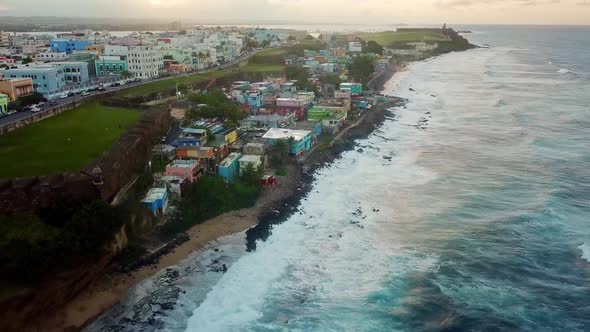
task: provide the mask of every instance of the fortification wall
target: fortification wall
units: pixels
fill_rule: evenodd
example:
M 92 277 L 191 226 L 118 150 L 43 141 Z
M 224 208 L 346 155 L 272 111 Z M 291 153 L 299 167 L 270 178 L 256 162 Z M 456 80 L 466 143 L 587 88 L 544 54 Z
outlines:
M 164 109 L 145 109 L 143 117 L 120 138 L 107 153 L 79 172 L 72 172 L 42 176 L 19 178 L 0 181 L 0 210 L 4 214 L 33 211 L 48 207 L 59 201 L 64 200 L 73 204 L 87 202 L 98 199 L 109 201 L 114 197 L 118 190 L 124 186 L 135 173 L 141 170 L 145 165 L 151 156 L 151 149 L 167 131 L 171 123 L 171 119 L 168 111 Z M 92 170 L 98 165 L 103 173 L 103 185 L 97 185 L 93 184 Z

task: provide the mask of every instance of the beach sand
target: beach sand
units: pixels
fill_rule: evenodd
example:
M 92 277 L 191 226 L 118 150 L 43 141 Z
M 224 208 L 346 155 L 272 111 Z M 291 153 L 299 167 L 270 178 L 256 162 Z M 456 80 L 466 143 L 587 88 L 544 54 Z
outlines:
M 250 208 L 229 212 L 192 227 L 187 232 L 190 239 L 167 254 L 161 256 L 157 264 L 142 267 L 129 273 L 106 274 L 98 279 L 61 309 L 37 324 L 37 330 L 51 331 L 77 330 L 125 298 L 131 288 L 166 268 L 176 265 L 193 253 L 207 248 L 209 244 L 224 236 L 242 232 L 256 225 L 258 221 L 259 216 L 273 210 L 277 204 L 290 197 L 297 191 L 301 178 L 300 168 L 293 162 L 286 166 L 288 176 L 279 178 L 279 185 L 264 188 L 255 206 Z

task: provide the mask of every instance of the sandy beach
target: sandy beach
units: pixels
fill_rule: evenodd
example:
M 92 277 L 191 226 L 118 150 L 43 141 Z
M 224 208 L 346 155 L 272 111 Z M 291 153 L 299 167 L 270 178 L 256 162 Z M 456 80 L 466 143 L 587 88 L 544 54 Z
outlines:
M 161 256 L 157 264 L 142 267 L 127 274 L 120 273 L 112 274 L 106 274 L 88 287 L 60 310 L 36 326 L 38 331 L 52 331 L 77 330 L 126 297 L 131 289 L 139 283 L 153 276 L 163 269 L 176 265 L 194 253 L 205 249 L 216 240 L 224 236 L 242 232 L 258 224 L 258 217 L 275 208 L 275 206 L 296 193 L 301 176 L 299 167 L 293 162 L 287 165 L 288 176 L 280 178 L 280 183 L 276 186 L 264 188 L 255 206 L 250 208 L 226 213 L 200 224 L 194 226 L 186 232 L 190 239 L 167 254 Z

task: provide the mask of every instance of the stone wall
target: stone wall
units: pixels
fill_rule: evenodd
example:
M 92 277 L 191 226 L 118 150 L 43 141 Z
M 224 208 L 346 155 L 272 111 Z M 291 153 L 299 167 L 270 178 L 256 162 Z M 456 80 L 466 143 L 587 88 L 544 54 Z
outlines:
M 171 120 L 168 110 L 163 109 L 148 109 L 140 120 L 121 137 L 106 154 L 78 173 L 73 172 L 43 176 L 20 178 L 0 181 L 0 210 L 4 215 L 18 212 L 37 211 L 42 208 L 48 207 L 60 200 L 65 200 L 73 204 L 87 202 L 98 199 L 110 201 L 115 195 L 133 176 L 144 167 L 151 157 L 151 149 L 168 130 L 170 126 Z M 92 171 L 98 165 L 103 173 L 103 185 L 93 185 Z

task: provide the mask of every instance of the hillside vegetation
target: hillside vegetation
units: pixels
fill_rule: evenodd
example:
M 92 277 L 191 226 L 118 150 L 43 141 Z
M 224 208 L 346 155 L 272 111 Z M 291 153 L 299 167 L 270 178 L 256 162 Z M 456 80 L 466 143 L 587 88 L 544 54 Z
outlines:
M 425 41 L 426 42 L 447 41 L 450 39 L 441 33 L 437 33 L 433 31 L 411 31 L 405 32 L 383 31 L 385 32 L 363 33 L 358 33 L 356 36 L 366 41 L 374 41 L 385 47 L 390 47 L 400 43 L 417 42 Z

